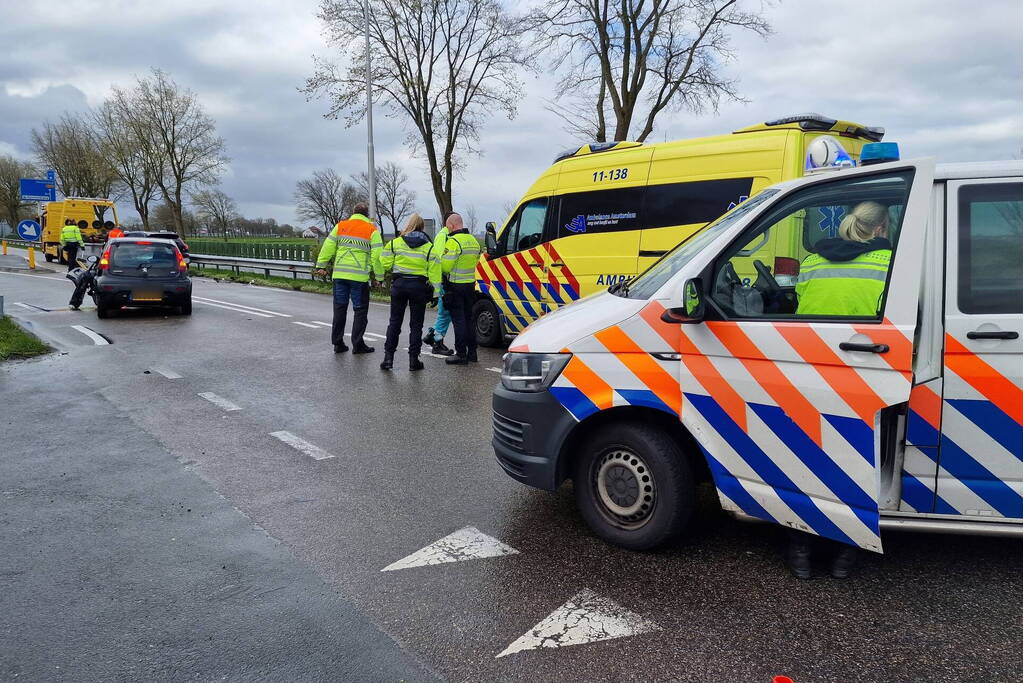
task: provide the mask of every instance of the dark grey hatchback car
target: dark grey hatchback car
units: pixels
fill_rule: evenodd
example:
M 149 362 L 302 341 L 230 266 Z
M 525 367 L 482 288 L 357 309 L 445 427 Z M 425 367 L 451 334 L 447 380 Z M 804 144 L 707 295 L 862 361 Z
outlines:
M 188 273 L 188 261 L 172 240 L 127 237 L 110 240 L 99 260 L 93 290 L 93 295 L 99 318 L 105 318 L 122 308 L 173 308 L 183 315 L 190 315 L 192 308 L 191 293 L 192 285 Z

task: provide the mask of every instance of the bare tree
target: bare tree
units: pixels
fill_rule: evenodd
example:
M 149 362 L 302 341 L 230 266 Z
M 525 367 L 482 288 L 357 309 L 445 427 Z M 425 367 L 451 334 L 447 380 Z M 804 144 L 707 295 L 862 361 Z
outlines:
M 149 231 L 150 215 L 150 204 L 159 192 L 158 183 L 163 174 L 165 166 L 162 148 L 149 144 L 152 134 L 140 134 L 147 121 L 137 119 L 138 108 L 132 93 L 115 87 L 112 96 L 93 112 L 94 131 L 102 154 L 111 164 L 114 171 L 130 196 L 144 228 Z
M 311 178 L 302 179 L 297 182 L 294 197 L 296 204 L 296 214 L 302 221 L 314 221 L 320 224 L 325 232 L 329 232 L 337 222 L 349 216 L 354 206 L 360 200 L 360 191 L 353 185 L 346 182 L 333 168 L 320 171 L 316 171 Z
M 469 204 L 464 207 L 461 214 L 464 220 L 464 224 L 470 233 L 475 233 L 478 226 L 478 212 L 476 206 L 472 204 Z
M 112 164 L 103 154 L 88 118 L 65 113 L 56 123 L 45 121 L 40 128 L 31 130 L 32 148 L 41 166 L 56 170 L 57 189 L 66 196 L 107 198 L 116 199 L 120 183 Z
M 226 236 L 229 229 L 239 217 L 236 202 L 219 189 L 199 191 L 191 195 L 191 201 L 195 209 L 195 213 L 198 219 L 205 223 L 210 232 L 217 233 Z
M 441 214 L 451 210 L 452 181 L 465 153 L 474 153 L 483 121 L 493 112 L 502 112 L 513 119 L 522 90 L 517 71 L 532 66 L 532 55 L 523 40 L 527 24 L 510 16 L 497 0 L 418 0 L 414 2 L 369 1 L 370 11 L 369 32 L 373 65 L 372 79 L 374 95 L 391 116 L 406 116 L 412 127 L 408 141 L 427 161 L 432 189 Z M 352 40 L 352 26 L 364 26 L 363 0 L 321 0 L 318 16 L 324 24 L 327 38 L 341 50 L 350 53 L 350 67 L 344 68 L 317 58 L 315 71 L 301 90 L 309 97 L 328 95 L 331 104 L 327 117 L 345 116 L 350 127 L 365 116 L 363 42 Z
M 554 67 L 563 70 L 553 110 L 565 120 L 569 131 L 600 141 L 633 139 L 643 141 L 652 133 L 657 116 L 668 107 L 699 113 L 709 108 L 716 111 L 721 99 L 740 100 L 735 81 L 725 77 L 721 66 L 733 58 L 730 40 L 732 32 L 743 29 L 766 37 L 771 28 L 761 14 L 743 8 L 741 0 L 624 0 L 614 3 L 603 0 L 547 0 L 531 15 L 536 41 L 554 54 Z M 563 98 L 568 99 L 568 106 L 556 105 Z
M 31 211 L 33 204 L 21 200 L 19 179 L 35 177 L 37 171 L 33 165 L 27 162 L 19 160 L 9 155 L 1 155 L 0 160 L 0 205 L 1 217 L 6 220 L 12 231 L 18 222 Z
M 408 178 L 407 174 L 395 162 L 387 162 L 376 168 L 376 206 L 381 218 L 387 218 L 391 224 L 394 235 L 397 237 L 402 219 L 411 214 L 414 208 L 416 196 L 415 192 L 407 188 Z M 351 177 L 354 183 L 362 195 L 368 197 L 369 193 L 369 186 L 367 173 L 363 172 Z
M 216 133 L 215 122 L 206 113 L 194 92 L 180 86 L 161 70 L 154 69 L 150 77 L 138 79 L 131 99 L 135 108 L 135 115 L 130 119 L 135 134 L 145 149 L 146 156 L 163 159 L 163 172 L 157 176 L 157 184 L 166 203 L 169 207 L 177 232 L 184 232 L 183 212 L 185 199 L 200 187 L 217 183 L 219 174 L 228 160 L 224 152 L 224 141 Z

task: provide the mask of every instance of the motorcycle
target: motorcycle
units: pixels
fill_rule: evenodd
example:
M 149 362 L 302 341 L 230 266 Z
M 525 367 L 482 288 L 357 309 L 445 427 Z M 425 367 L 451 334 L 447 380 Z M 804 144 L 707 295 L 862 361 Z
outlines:
M 73 282 L 75 286 L 69 305 L 72 310 L 78 310 L 84 299 L 85 295 L 95 296 L 95 280 L 98 274 L 99 257 L 92 255 L 86 259 L 87 266 L 85 268 L 79 267 L 73 269 L 66 274 L 66 278 Z

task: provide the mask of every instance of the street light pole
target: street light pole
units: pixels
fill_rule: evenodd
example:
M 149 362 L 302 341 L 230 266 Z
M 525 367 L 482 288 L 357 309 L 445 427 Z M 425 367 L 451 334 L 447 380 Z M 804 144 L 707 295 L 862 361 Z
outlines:
M 365 54 L 366 76 L 366 111 L 368 142 L 367 150 L 368 160 L 368 184 L 369 194 L 368 201 L 371 220 L 377 221 L 375 167 L 373 133 L 372 106 L 372 88 L 370 42 L 370 9 L 369 0 L 364 0 L 365 26 Z

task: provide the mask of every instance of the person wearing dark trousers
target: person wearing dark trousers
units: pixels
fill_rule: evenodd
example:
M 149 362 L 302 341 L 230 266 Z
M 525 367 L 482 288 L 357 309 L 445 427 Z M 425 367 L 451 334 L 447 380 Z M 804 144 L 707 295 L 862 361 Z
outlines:
M 446 222 L 448 234 L 441 259 L 442 272 L 445 279 L 444 286 L 444 305 L 449 309 L 455 330 L 455 355 L 447 358 L 445 362 L 450 365 L 465 365 L 471 362 L 477 362 L 477 345 L 472 311 L 476 298 L 475 290 L 476 276 L 475 272 L 481 251 L 479 241 L 464 228 L 462 217 L 457 213 L 451 213 Z
M 344 341 L 344 332 L 347 321 L 348 304 L 352 304 L 353 320 L 351 336 L 353 354 L 373 353 L 376 349 L 365 344 L 364 336 L 368 321 L 369 291 L 371 274 L 376 274 L 377 279 L 382 279 L 379 260 L 382 243 L 380 232 L 366 215 L 369 211 L 366 203 L 358 202 L 350 219 L 339 221 L 326 238 L 318 254 L 315 273 L 319 275 L 326 274 L 327 264 L 332 264 L 333 299 L 334 309 L 331 338 L 335 354 L 348 351 L 349 347 Z
M 826 546 L 832 551 L 830 561 L 830 573 L 833 578 L 842 579 L 848 578 L 855 564 L 857 556 L 857 548 L 847 544 L 820 538 L 806 532 L 788 528 L 788 545 L 786 553 L 786 561 L 790 570 L 797 579 L 811 579 L 812 571 L 812 556 L 815 545 Z
M 380 366 L 383 371 L 392 369 L 406 307 L 409 311 L 409 367 L 411 371 L 422 370 L 424 366 L 419 358 L 422 345 L 422 332 L 426 306 L 434 297 L 440 282 L 440 264 L 431 255 L 433 245 L 423 230 L 424 221 L 419 214 L 413 213 L 402 233 L 383 248 L 380 259 L 382 272 L 393 272 L 391 291 L 390 314 L 384 349 L 385 354 Z
M 69 272 L 78 266 L 77 261 L 78 252 L 84 240 L 81 230 L 88 227 L 88 223 L 83 220 L 77 224 L 71 219 L 66 219 L 65 224 L 62 228 L 60 236 L 60 240 L 61 248 L 66 252 L 67 266 L 67 271 Z

